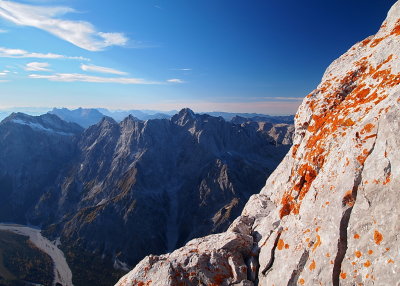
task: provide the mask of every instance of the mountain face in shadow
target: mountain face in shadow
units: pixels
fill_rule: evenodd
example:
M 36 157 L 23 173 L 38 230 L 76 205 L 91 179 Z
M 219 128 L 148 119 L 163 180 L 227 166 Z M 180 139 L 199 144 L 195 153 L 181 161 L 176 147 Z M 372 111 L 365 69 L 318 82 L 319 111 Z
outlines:
M 12 114 L 0 124 L 1 185 L 8 206 L 0 216 L 0 220 L 11 221 L 17 217 L 19 222 L 41 225 L 46 236 L 53 239 L 60 238 L 61 246 L 69 261 L 77 286 L 100 279 L 98 273 L 106 271 L 120 274 L 149 254 L 154 253 L 159 254 L 174 250 L 193 238 L 226 230 L 229 225 L 239 214 L 250 196 L 258 191 L 288 151 L 292 143 L 293 125 L 249 121 L 239 124 L 225 121 L 222 117 L 196 114 L 189 109 L 184 109 L 170 119 L 157 119 L 142 121 L 130 115 L 119 123 L 110 117 L 104 117 L 96 124 L 84 130 L 76 124 L 66 122 L 51 114 L 35 117 L 22 114 Z M 104 286 L 117 278 L 104 279 Z M 88 263 L 82 270 L 85 259 L 97 262 Z

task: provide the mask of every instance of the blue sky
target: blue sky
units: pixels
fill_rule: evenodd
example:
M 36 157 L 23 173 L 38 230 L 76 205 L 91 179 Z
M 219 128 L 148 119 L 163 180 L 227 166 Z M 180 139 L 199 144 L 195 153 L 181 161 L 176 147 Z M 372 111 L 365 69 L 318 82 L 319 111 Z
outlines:
M 268 0 L 119 0 L 110 1 L 78 0 L 31 0 L 8 1 L 0 0 L 0 108 L 28 106 L 33 107 L 103 107 L 111 109 L 149 109 L 168 110 L 189 107 L 197 111 L 211 111 L 254 112 L 273 114 L 293 114 L 304 96 L 315 88 L 328 65 L 356 42 L 376 32 L 386 16 L 388 10 L 395 0 L 337 0 L 333 1 L 299 0 L 276 1 Z

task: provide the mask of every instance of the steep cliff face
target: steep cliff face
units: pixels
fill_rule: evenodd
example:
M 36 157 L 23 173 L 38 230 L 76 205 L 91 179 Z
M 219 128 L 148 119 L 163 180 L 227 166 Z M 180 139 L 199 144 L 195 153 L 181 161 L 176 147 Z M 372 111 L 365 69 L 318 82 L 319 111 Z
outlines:
M 297 113 L 294 145 L 276 171 L 270 176 L 260 194 L 251 197 L 242 214 L 225 233 L 191 241 L 184 247 L 168 255 L 148 257 L 140 263 L 127 275 L 121 279 L 117 285 L 345 285 L 395 285 L 400 279 L 399 235 L 400 231 L 398 201 L 400 196 L 398 191 L 400 171 L 400 140 L 397 135 L 400 131 L 400 1 L 393 6 L 378 33 L 355 45 L 327 69 L 319 86 L 305 98 Z

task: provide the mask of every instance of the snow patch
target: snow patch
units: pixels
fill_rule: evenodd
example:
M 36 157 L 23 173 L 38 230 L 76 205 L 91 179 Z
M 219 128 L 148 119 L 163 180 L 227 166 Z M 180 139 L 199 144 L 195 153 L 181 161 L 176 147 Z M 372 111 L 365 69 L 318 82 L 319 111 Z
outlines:
M 28 126 L 32 128 L 33 129 L 39 130 L 51 133 L 53 133 L 65 136 L 71 136 L 75 134 L 57 131 L 45 127 L 40 124 L 32 122 L 28 122 L 23 120 L 17 119 L 15 119 L 10 122 Z

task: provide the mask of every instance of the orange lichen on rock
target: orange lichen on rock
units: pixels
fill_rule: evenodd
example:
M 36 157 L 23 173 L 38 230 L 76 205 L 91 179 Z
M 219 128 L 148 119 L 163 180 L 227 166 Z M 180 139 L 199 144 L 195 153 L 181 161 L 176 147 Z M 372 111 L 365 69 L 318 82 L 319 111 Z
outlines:
M 379 231 L 375 230 L 374 233 L 374 240 L 377 245 L 380 245 L 381 241 L 382 243 L 383 237 L 383 236 Z
M 365 162 L 368 156 L 368 152 L 366 155 L 365 152 L 362 152 L 364 153 L 356 157 L 357 161 L 361 164 L 359 165 L 364 165 Z
M 387 185 L 391 180 L 390 175 L 389 173 L 386 177 L 384 183 L 383 181 L 383 185 Z
M 152 282 L 150 279 L 149 281 L 143 282 L 144 281 L 139 281 L 135 283 L 135 285 L 140 286 L 149 286 L 153 283 Z
M 370 267 L 371 265 L 371 263 L 368 259 L 364 264 L 365 267 Z
M 392 74 L 388 64 L 396 56 L 390 55 L 375 67 L 369 63 L 370 56 L 362 57 L 355 65 L 355 69 L 349 71 L 340 78 L 331 76 L 315 90 L 307 96 L 306 104 L 313 113 L 310 121 L 303 124 L 307 129 L 305 147 L 302 153 L 303 162 L 292 169 L 291 181 L 292 187 L 284 191 L 281 200 L 281 208 L 279 213 L 281 218 L 291 214 L 298 214 L 303 200 L 310 189 L 319 172 L 324 166 L 325 161 L 331 147 L 332 139 L 339 140 L 342 134 L 347 134 L 356 127 L 358 122 L 363 118 L 378 104 L 388 96 L 387 89 L 400 84 L 400 74 Z M 366 139 L 375 138 L 376 134 L 370 135 L 374 128 L 374 124 L 370 123 L 365 125 L 361 131 L 357 133 L 356 140 L 361 149 Z M 365 149 L 356 158 L 360 165 L 364 165 L 370 151 Z M 354 198 L 350 195 L 343 199 L 348 207 L 354 205 Z M 295 145 L 292 150 L 292 157 L 296 156 L 299 147 Z M 371 45 L 376 46 L 383 38 L 373 39 Z M 360 44 L 365 45 L 370 43 L 372 39 L 366 39 Z M 350 161 L 347 157 L 345 165 L 349 165 Z M 360 138 L 360 133 L 366 137 Z M 383 66 L 387 68 L 382 70 Z M 316 192 L 321 192 L 323 189 Z
M 285 194 L 283 197 L 281 202 L 282 206 L 282 207 L 280 211 L 280 218 L 282 218 L 285 216 L 290 214 L 291 213 L 298 214 L 299 210 L 299 206 L 292 196 L 289 194 Z
M 342 206 L 346 206 L 350 207 L 354 206 L 355 200 L 354 196 L 353 195 L 351 190 L 350 190 L 346 192 L 342 200 Z
M 354 233 L 354 239 L 360 239 L 360 235 L 356 233 L 355 235 Z
M 360 132 L 361 134 L 370 133 L 373 129 L 375 126 L 374 124 L 370 123 L 369 123 L 365 125 Z
M 399 36 L 400 34 L 400 18 L 396 23 L 396 25 L 394 29 L 392 31 L 390 35 L 394 35 Z
M 316 235 L 316 242 L 314 244 L 312 251 L 314 252 L 318 246 L 319 247 L 321 244 L 321 239 L 319 235 Z
M 345 126 L 350 127 L 348 126 L 352 126 L 356 123 L 351 119 L 349 118 L 345 120 L 342 125 Z
M 354 253 L 357 258 L 360 258 L 362 255 L 363 254 L 359 251 L 355 251 L 355 253 Z
M 373 250 L 368 250 L 368 254 L 371 255 L 373 254 Z
M 375 39 L 371 44 L 370 47 L 374 47 L 378 45 L 381 41 L 385 39 L 386 38 L 379 38 Z
M 366 39 L 362 41 L 361 44 L 361 45 L 366 46 L 367 45 L 372 41 L 370 39 Z
M 313 260 L 309 267 L 309 270 L 312 271 L 316 268 L 316 264 L 315 260 Z
M 277 245 L 278 250 L 282 250 L 284 248 L 285 244 L 283 240 L 281 239 L 279 239 Z
M 294 146 L 293 144 L 292 153 L 292 154 L 293 159 L 296 155 L 299 145 L 300 144 L 295 144 Z
M 302 277 L 300 280 L 299 278 L 299 283 L 300 285 L 304 285 L 305 283 L 305 281 Z
M 388 265 L 389 263 L 393 263 L 395 262 L 391 259 L 388 259 L 387 261 Z
M 342 279 L 346 279 L 347 277 L 347 273 L 343 272 L 341 272 L 340 276 Z

